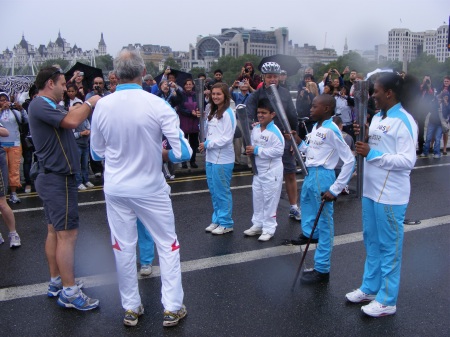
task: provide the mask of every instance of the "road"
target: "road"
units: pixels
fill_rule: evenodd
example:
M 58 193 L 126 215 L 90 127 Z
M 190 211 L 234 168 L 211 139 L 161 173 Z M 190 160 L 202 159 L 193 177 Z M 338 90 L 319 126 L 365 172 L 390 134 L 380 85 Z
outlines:
M 405 236 L 401 285 L 396 315 L 376 319 L 362 316 L 359 305 L 346 304 L 344 294 L 360 286 L 365 254 L 361 235 L 361 204 L 355 195 L 355 180 L 349 185 L 354 194 L 340 197 L 335 206 L 335 240 L 329 284 L 324 286 L 296 286 L 293 292 L 291 286 L 300 259 L 299 248 L 280 246 L 281 240 L 299 235 L 299 223 L 288 219 L 289 203 L 283 196 L 279 203 L 277 232 L 271 241 L 263 243 L 243 236 L 242 231 L 251 226 L 251 176 L 249 171 L 237 172 L 232 179 L 235 232 L 221 236 L 213 236 L 203 231 L 210 222 L 211 202 L 204 175 L 180 176 L 170 183 L 178 236 L 181 246 L 184 292 L 188 315 L 177 327 L 163 329 L 159 271 L 156 265 L 152 277 L 140 278 L 139 284 L 145 310 L 136 328 L 128 328 L 122 325 L 123 313 L 115 277 L 115 266 L 110 241 L 103 194 L 101 186 L 80 193 L 80 229 L 76 254 L 76 276 L 84 280 L 86 293 L 90 296 L 100 299 L 100 309 L 89 312 L 81 312 L 58 307 L 55 300 L 45 297 L 49 277 L 44 252 L 46 228 L 40 202 L 36 194 L 22 195 L 22 203 L 13 206 L 23 247 L 12 251 L 6 243 L 0 246 L 0 336 L 218 336 L 378 336 L 388 334 L 394 336 L 445 336 L 450 334 L 450 297 L 447 292 L 450 281 L 449 249 L 450 245 L 450 155 L 437 160 L 420 158 L 411 174 L 412 194 L 406 218 L 420 220 L 422 224 L 405 226 Z M 307 267 L 312 267 L 314 245 L 306 260 Z M 5 225 L 0 225 L 3 235 L 7 234 Z M 303 179 L 298 175 L 299 187 Z

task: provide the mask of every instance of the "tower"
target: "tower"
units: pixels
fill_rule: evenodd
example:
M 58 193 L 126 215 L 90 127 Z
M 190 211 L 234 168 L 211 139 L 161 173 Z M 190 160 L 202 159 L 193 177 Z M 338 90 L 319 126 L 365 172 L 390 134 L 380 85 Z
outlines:
M 103 33 L 101 33 L 101 37 L 100 41 L 98 45 L 98 54 L 99 56 L 108 54 L 107 53 L 106 48 L 106 44 L 104 40 Z

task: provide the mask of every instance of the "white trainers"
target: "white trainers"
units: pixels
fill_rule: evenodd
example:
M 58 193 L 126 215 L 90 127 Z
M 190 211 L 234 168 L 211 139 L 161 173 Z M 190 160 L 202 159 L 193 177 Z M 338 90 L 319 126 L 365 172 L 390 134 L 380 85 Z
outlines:
M 269 241 L 273 236 L 273 234 L 265 233 L 263 233 L 258 239 L 258 241 Z
M 83 184 L 82 183 L 78 186 L 78 190 L 85 190 L 88 188 Z
M 4 240 L 1 233 L 0 234 L 0 244 L 4 243 Z
M 152 265 L 150 264 L 144 264 L 146 265 L 142 265 L 140 269 L 140 275 L 143 276 L 147 276 L 151 275 L 152 271 Z
M 16 231 L 15 233 L 9 233 L 8 238 L 9 236 L 10 242 L 10 248 L 14 248 L 22 246 L 21 245 L 21 241 L 19 236 Z
M 396 312 L 396 306 L 390 306 L 384 305 L 374 300 L 367 305 L 361 307 L 361 311 L 365 313 L 367 315 L 373 317 L 378 317 L 395 314 Z
M 353 303 L 358 303 L 371 301 L 376 299 L 376 295 L 372 295 L 362 292 L 359 288 L 345 295 L 345 296 L 347 300 Z
M 86 188 L 91 188 L 95 187 L 95 185 L 89 181 L 88 182 L 84 184 Z
M 246 236 L 253 236 L 262 234 L 263 232 L 261 228 L 254 226 L 252 226 L 252 227 L 248 229 L 243 232 Z
M 30 185 L 26 185 L 24 192 L 27 193 L 31 193 L 31 186 Z
M 233 231 L 233 227 L 226 227 L 218 225 L 211 233 L 216 235 L 220 235 L 231 232 Z
M 207 227 L 205 229 L 206 232 L 211 232 L 216 229 L 219 225 L 214 223 L 212 223 Z

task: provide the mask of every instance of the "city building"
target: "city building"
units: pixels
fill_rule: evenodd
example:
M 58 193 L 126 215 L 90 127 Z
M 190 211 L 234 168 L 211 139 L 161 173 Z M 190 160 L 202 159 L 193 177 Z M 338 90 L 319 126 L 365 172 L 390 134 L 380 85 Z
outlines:
M 408 29 L 404 28 L 395 28 L 390 30 L 388 36 L 388 60 L 406 61 L 409 62 L 417 58 L 421 53 L 425 53 L 429 55 L 434 55 L 439 62 L 443 62 L 450 57 L 450 52 L 447 48 L 448 30 L 448 25 L 442 25 L 436 30 L 428 30 L 424 32 L 412 32 Z
M 204 68 L 209 71 L 213 63 L 218 61 L 220 57 L 230 55 L 234 57 L 238 57 L 245 54 L 251 54 L 263 57 L 278 54 L 289 54 L 292 47 L 288 37 L 288 29 L 284 27 L 268 31 L 263 31 L 255 29 L 246 29 L 242 28 L 222 28 L 221 33 L 217 35 L 199 36 L 195 45 L 190 44 L 188 57 L 182 60 L 182 68 L 187 71 L 195 67 Z
M 304 44 L 302 47 L 295 44 L 292 50 L 291 54 L 297 58 L 303 67 L 311 66 L 315 63 L 320 63 L 327 64 L 331 62 L 336 61 L 338 58 L 337 52 L 331 48 L 325 48 L 319 51 L 315 46 L 311 46 L 308 44 Z
M 6 49 L 0 56 L 0 64 L 3 68 L 12 69 L 18 69 L 27 66 L 38 66 L 48 60 L 61 59 L 67 60 L 72 64 L 80 60 L 91 60 L 96 56 L 102 56 L 107 54 L 107 48 L 102 32 L 97 49 L 88 50 L 84 51 L 75 44 L 73 47 L 62 37 L 60 31 L 55 42 L 50 41 L 47 45 L 40 44 L 38 48 L 26 41 L 24 34 L 19 43 L 14 46 L 12 50 Z

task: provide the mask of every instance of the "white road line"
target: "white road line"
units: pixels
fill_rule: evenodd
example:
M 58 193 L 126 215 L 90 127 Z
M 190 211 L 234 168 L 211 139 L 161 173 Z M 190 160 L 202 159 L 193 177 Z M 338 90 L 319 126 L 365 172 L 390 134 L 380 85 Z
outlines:
M 294 246 L 277 246 L 269 248 L 206 258 L 182 262 L 181 267 L 183 273 L 194 271 L 201 270 L 259 260 L 267 258 L 296 254 L 299 252 L 299 248 Z M 30 285 L 6 288 L 0 289 L 0 302 L 22 298 L 45 295 L 47 291 L 48 282 Z M 444 225 L 450 224 L 450 215 L 422 220 L 421 224 L 405 226 L 405 232 L 409 232 Z M 86 287 L 93 287 L 106 285 L 116 283 L 116 277 L 114 273 L 109 274 L 105 274 L 83 277 L 83 281 Z M 361 231 L 344 235 L 336 236 L 334 240 L 334 246 L 338 246 L 350 243 L 359 242 L 363 240 Z M 154 266 L 152 275 L 145 278 L 160 277 L 160 271 L 158 266 Z M 312 245 L 309 250 L 314 250 L 316 246 Z M 143 279 L 139 275 L 138 279 Z

